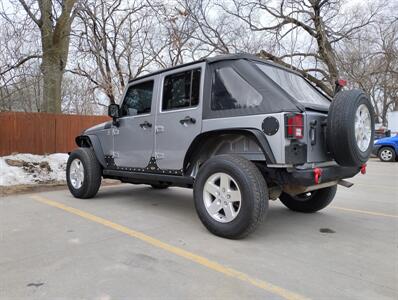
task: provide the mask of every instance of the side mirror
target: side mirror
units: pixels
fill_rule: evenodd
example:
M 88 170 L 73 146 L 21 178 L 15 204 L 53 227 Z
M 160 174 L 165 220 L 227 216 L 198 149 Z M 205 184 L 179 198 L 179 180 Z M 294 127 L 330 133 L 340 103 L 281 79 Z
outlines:
M 118 104 L 113 103 L 108 106 L 108 116 L 110 116 L 113 120 L 113 125 L 118 126 L 118 119 L 120 116 L 120 108 Z

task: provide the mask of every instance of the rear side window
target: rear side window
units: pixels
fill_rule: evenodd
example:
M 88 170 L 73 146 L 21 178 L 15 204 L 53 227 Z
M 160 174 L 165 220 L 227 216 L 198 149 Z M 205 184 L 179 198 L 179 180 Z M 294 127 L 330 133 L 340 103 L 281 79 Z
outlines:
M 163 111 L 193 107 L 198 105 L 199 101 L 200 79 L 201 69 L 200 68 L 170 75 L 165 77 L 163 89 L 162 110 Z
M 300 76 L 291 72 L 283 70 L 282 69 L 264 64 L 257 64 L 258 67 L 277 84 L 295 99 L 301 103 L 322 105 L 325 106 L 325 105 L 330 106 L 330 101 L 320 93 L 310 84 L 306 80 Z
M 231 67 L 224 67 L 222 68 L 216 69 L 213 75 L 213 84 L 212 91 L 211 110 L 217 110 L 238 109 L 245 108 L 251 108 L 259 106 L 263 100 L 262 95 L 245 80 Z
M 147 114 L 151 112 L 152 97 L 153 93 L 154 82 L 153 80 L 134 85 L 129 87 L 126 93 L 125 98 L 123 102 L 121 110 L 122 110 L 122 116 L 131 116 L 143 114 Z

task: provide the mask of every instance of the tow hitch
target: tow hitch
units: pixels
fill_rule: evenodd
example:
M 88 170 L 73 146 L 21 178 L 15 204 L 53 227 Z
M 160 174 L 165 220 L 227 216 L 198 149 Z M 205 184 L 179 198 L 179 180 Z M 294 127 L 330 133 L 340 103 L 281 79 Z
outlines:
M 353 186 L 353 183 L 342 179 L 338 181 L 338 184 L 343 186 L 347 188 L 349 188 Z

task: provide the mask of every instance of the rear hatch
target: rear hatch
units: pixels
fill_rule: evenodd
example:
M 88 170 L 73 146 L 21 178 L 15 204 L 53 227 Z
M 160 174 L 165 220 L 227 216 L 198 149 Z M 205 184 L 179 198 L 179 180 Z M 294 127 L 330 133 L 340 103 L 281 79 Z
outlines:
M 272 65 L 261 63 L 257 63 L 258 68 L 288 94 L 292 100 L 303 113 L 303 133 L 296 141 L 298 147 L 307 145 L 306 158 L 306 163 L 315 163 L 331 161 L 332 159 L 327 152 L 326 141 L 326 125 L 327 115 L 331 101 L 331 99 L 315 87 L 298 73 Z
M 303 113 L 286 113 L 285 116 L 285 162 L 289 164 L 300 165 L 311 163 L 317 163 L 328 162 L 333 160 L 328 152 L 326 144 L 326 137 L 327 113 L 308 110 Z
M 333 160 L 328 153 L 326 143 L 326 129 L 327 113 L 323 113 L 310 111 L 307 111 L 304 115 L 304 133 L 302 142 L 307 144 L 307 163 L 315 163 L 329 161 Z

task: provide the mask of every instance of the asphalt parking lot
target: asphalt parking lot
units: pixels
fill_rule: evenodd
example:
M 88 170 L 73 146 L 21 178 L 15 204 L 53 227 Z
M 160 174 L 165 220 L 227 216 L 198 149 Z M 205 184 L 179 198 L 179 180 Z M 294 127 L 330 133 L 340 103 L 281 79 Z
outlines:
M 355 184 L 350 190 L 340 186 L 337 196 L 331 206 L 316 214 L 300 214 L 289 211 L 278 201 L 271 202 L 267 220 L 255 233 L 243 240 L 235 241 L 219 238 L 208 233 L 197 218 L 192 199 L 192 190 L 173 188 L 166 190 L 154 190 L 146 186 L 121 185 L 102 188 L 96 198 L 89 200 L 74 199 L 67 190 L 11 196 L 0 198 L 0 299 L 200 299 L 398 299 L 398 163 L 382 163 L 373 159 L 368 165 L 368 173 L 351 179 Z

